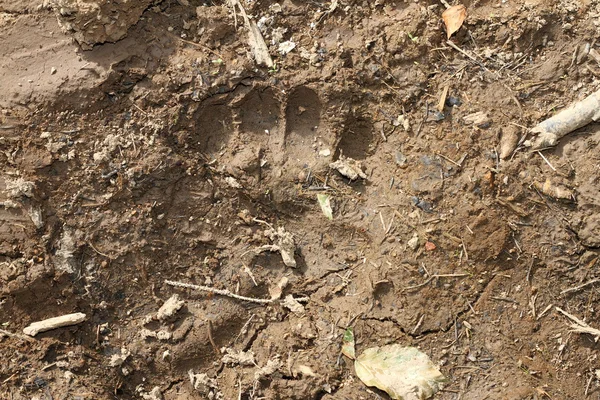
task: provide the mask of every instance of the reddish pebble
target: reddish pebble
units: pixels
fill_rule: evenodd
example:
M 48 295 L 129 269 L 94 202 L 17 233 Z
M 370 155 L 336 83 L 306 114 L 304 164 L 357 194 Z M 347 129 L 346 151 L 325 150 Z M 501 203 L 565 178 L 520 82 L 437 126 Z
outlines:
M 428 241 L 425 244 L 425 249 L 428 251 L 432 251 L 436 249 L 436 245 L 432 242 Z

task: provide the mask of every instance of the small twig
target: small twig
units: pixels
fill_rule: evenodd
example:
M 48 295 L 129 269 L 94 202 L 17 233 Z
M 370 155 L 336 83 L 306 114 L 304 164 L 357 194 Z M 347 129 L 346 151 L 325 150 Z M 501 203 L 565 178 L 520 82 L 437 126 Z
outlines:
M 549 161 L 540 151 L 536 151 L 541 157 L 548 165 L 554 172 L 558 171 L 556 169 Z
M 589 286 L 595 285 L 596 283 L 600 282 L 600 279 L 594 279 L 592 280 L 587 282 L 581 285 L 563 290 L 562 292 L 561 290 L 561 295 L 572 293 L 579 291 Z
M 383 217 L 381 212 L 379 212 L 379 215 L 383 229 L 384 232 L 388 231 L 387 230 Z
M 537 294 L 535 294 L 531 296 L 529 304 L 531 308 L 533 318 L 537 318 L 536 307 Z
M 589 388 L 594 376 L 594 374 L 591 374 L 588 380 L 584 394 L 585 398 L 586 397 L 588 396 Z
M 281 300 L 278 298 L 268 299 L 264 299 L 254 298 L 238 295 L 229 291 L 225 289 L 217 289 L 209 287 L 202 285 L 197 285 L 174 281 L 166 280 L 165 283 L 172 286 L 191 289 L 201 291 L 203 291 L 232 298 L 240 300 L 245 301 L 261 304 L 269 304 Z M 308 297 L 299 297 L 293 299 L 299 302 L 307 302 L 311 299 Z
M 468 253 L 466 247 L 466 246 L 463 239 L 462 238 L 461 236 L 461 241 L 463 249 L 464 249 L 465 257 L 465 261 L 467 261 L 468 263 L 469 259 Z
M 395 214 L 393 214 L 391 219 L 389 223 L 386 231 L 386 235 L 388 235 L 390 232 L 394 222 L 395 216 Z
M 19 374 L 19 372 L 16 372 L 13 374 L 3 381 L 2 380 L 2 384 L 6 384 L 7 383 Z
M 429 277 L 426 281 L 418 285 L 407 287 L 401 290 L 404 292 L 405 291 L 416 289 L 425 286 L 429 283 L 434 279 L 436 278 L 455 277 L 466 277 L 471 275 L 469 274 L 434 274 Z
M 406 291 L 417 289 L 427 285 L 429 283 L 433 280 L 433 276 L 431 277 L 430 277 L 424 282 L 420 284 L 413 286 L 407 287 L 402 290 L 403 292 Z
M 445 104 L 449 89 L 449 85 L 445 85 L 443 89 L 438 103 L 437 110 L 441 113 L 443 113 Z
M 45 371 L 55 366 L 56 366 L 57 362 L 53 362 L 53 363 L 47 365 L 40 369 L 43 371 Z
M 109 255 L 106 254 L 101 252 L 97 249 L 94 246 L 91 241 L 87 240 L 89 241 L 87 242 L 92 249 L 97 253 L 100 255 L 105 257 L 111 260 L 115 259 Z
M 387 142 L 387 138 L 385 134 L 383 126 L 382 125 L 380 132 L 380 133 L 382 137 L 384 142 Z
M 278 299 L 264 299 L 252 298 L 235 294 L 227 290 L 217 289 L 209 287 L 202 285 L 197 285 L 180 282 L 166 280 L 165 283 L 172 286 L 191 289 L 215 294 L 233 298 L 235 299 L 261 304 L 269 304 L 273 302 Z
M 180 40 L 181 41 L 187 44 L 201 48 L 211 53 L 216 56 L 220 59 L 224 58 L 218 53 L 206 46 L 192 41 L 186 40 L 174 34 L 170 33 L 169 34 L 169 35 Z
M 493 296 L 491 297 L 490 298 L 494 300 L 508 302 L 516 304 L 518 304 L 519 303 L 515 300 L 510 298 L 503 297 L 499 297 Z
M 462 165 L 456 162 L 449 158 L 438 152 L 435 153 L 440 157 L 441 157 L 447 161 L 459 167 L 460 168 L 462 168 Z
M 424 320 L 425 314 L 422 314 L 420 318 L 412 331 L 412 334 L 415 334 L 416 332 L 422 324 L 423 320 Z
M 251 314 L 250 318 L 248 320 L 242 327 L 240 330 L 240 332 L 235 338 L 233 343 L 235 344 L 239 338 L 243 333 L 247 331 L 247 329 L 250 324 L 252 320 L 255 316 L 255 314 Z
M 261 220 L 257 218 L 255 218 L 251 219 L 255 222 L 263 224 L 269 227 L 269 228 L 274 230 L 274 229 L 273 225 L 267 222 L 268 221 Z M 326 185 L 325 186 L 326 188 Z
M 532 283 L 531 280 L 531 274 L 533 266 L 534 261 L 532 257 L 531 262 L 528 268 L 526 276 L 526 282 L 530 284 Z
M 243 265 L 243 269 L 246 274 L 248 274 L 252 281 L 255 287 L 259 286 L 254 276 L 249 268 L 244 264 Z
M 36 342 L 36 340 L 28 336 L 10 332 L 3 329 L 0 329 L 0 335 L 3 335 L 9 337 L 19 338 L 19 339 L 31 342 Z
M 536 320 L 538 320 L 542 318 L 553 306 L 553 304 L 549 304 L 536 318 Z
M 464 55 L 472 61 L 474 62 L 482 68 L 487 71 L 490 72 L 488 68 L 476 58 L 462 49 L 452 42 L 452 41 L 449 40 L 445 43 L 447 44 Z
M 596 343 L 600 338 L 600 330 L 593 328 L 586 323 L 575 316 L 565 311 L 558 307 L 555 307 L 555 309 L 570 319 L 573 323 L 570 325 L 572 332 L 581 333 L 585 333 L 589 334 L 593 336 Z
M 221 355 L 220 354 L 220 352 L 213 338 L 212 333 L 212 323 L 210 319 L 206 321 L 209 323 L 207 324 L 208 336 L 210 342 L 217 356 Z

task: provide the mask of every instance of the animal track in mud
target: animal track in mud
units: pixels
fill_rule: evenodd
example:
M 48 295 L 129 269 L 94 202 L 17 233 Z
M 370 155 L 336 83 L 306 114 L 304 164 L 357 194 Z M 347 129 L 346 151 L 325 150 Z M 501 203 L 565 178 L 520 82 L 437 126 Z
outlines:
M 239 116 L 241 120 L 240 129 L 240 134 L 249 133 L 259 135 L 275 135 L 280 122 L 280 104 L 271 88 L 264 89 L 256 89 L 251 92 L 244 98 L 239 107 Z M 247 141 L 256 140 L 255 136 L 247 138 Z
M 195 114 L 195 129 L 190 137 L 191 142 L 190 146 L 202 152 L 211 153 L 217 152 L 228 142 L 231 135 L 233 118 L 230 109 L 226 103 L 214 102 L 205 102 Z
M 374 141 L 373 125 L 371 121 L 368 117 L 362 116 L 349 115 L 344 124 L 336 150 L 334 158 L 337 159 L 342 155 L 358 160 L 365 159 L 373 150 L 372 146 Z
M 316 92 L 308 87 L 301 86 L 293 90 L 289 97 L 285 113 L 286 123 L 285 147 L 291 161 L 299 161 L 303 164 L 308 164 L 316 154 L 312 147 L 315 137 L 319 135 L 320 130 L 321 114 L 322 104 Z

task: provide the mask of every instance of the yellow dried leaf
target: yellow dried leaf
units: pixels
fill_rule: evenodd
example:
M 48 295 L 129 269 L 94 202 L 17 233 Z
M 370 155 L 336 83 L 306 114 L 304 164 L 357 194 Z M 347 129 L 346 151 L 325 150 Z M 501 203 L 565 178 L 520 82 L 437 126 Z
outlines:
M 443 12 L 442 17 L 446 27 L 447 35 L 448 39 L 456 32 L 460 29 L 467 16 L 466 7 L 463 5 L 455 5 L 447 9 Z
M 388 393 L 391 399 L 398 400 L 423 400 L 432 397 L 439 389 L 441 383 L 447 379 L 442 375 L 437 366 L 433 364 L 427 355 L 412 347 L 403 347 L 397 344 L 366 349 L 355 361 L 355 368 L 356 374 L 362 382 L 368 386 L 374 386 Z

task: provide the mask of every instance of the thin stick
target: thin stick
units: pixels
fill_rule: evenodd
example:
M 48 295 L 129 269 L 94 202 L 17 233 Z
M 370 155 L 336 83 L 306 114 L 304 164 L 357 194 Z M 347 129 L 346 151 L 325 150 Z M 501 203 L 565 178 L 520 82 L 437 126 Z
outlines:
M 234 340 L 234 344 L 235 344 L 241 335 L 246 331 L 252 320 L 255 316 L 255 314 L 251 314 L 251 315 L 247 322 L 244 324 L 239 333 Z
M 207 319 L 208 325 L 207 324 L 208 333 L 208 337 L 211 344 L 215 352 L 218 356 L 221 354 L 213 338 L 212 333 L 212 323 L 210 319 L 208 321 Z
M 5 384 L 11 380 L 20 373 L 18 372 L 16 372 L 10 376 L 1 383 L 4 384 Z
M 492 296 L 490 298 L 494 300 L 507 302 L 517 304 L 519 303 L 515 300 L 511 298 L 502 297 Z
M 489 72 L 492 72 L 476 58 L 465 51 L 452 42 L 452 41 L 449 40 L 445 43 L 447 44 L 467 57 L 485 70 Z
M 91 241 L 87 240 L 89 241 L 87 242 L 94 251 L 100 255 L 105 257 L 111 260 L 113 260 L 113 256 L 112 258 L 111 256 L 101 252 L 97 249 L 94 246 Z
M 449 158 L 438 152 L 436 154 L 440 157 L 441 157 L 447 161 L 452 163 L 460 168 L 462 168 L 462 165 L 456 162 Z
M 266 221 L 256 218 L 251 219 L 255 222 L 263 224 L 274 230 L 274 229 L 273 225 L 272 225 Z
M 555 173 L 557 171 L 555 167 L 553 167 L 553 166 L 549 161 L 540 151 L 536 151 L 548 165 Z
M 528 268 L 526 276 L 526 280 L 529 284 L 533 283 L 531 281 L 531 273 L 533 268 L 534 260 L 532 257 L 531 262 Z
M 418 330 L 422 323 L 424 319 L 425 314 L 422 314 L 420 318 L 414 328 L 412 332 L 412 334 L 415 334 L 417 330 Z
M 469 259 L 468 253 L 466 247 L 466 246 L 463 239 L 462 238 L 461 236 L 461 241 L 463 249 L 464 249 L 465 255 L 465 261 L 467 261 L 468 263 Z
M 5 329 L 0 329 L 0 335 L 4 335 L 8 337 L 12 337 L 31 342 L 36 342 L 36 340 L 28 336 L 19 334 L 13 333 L 9 331 L 3 330 Z
M 596 283 L 600 282 L 600 279 L 594 279 L 592 280 L 587 282 L 581 285 L 563 290 L 561 293 L 562 295 L 579 291 L 589 286 L 595 285 Z
M 538 320 L 542 318 L 553 306 L 553 304 L 549 304 L 536 318 L 536 320 Z
M 254 298 L 238 295 L 229 291 L 225 289 L 217 289 L 201 285 L 197 285 L 174 281 L 165 280 L 165 283 L 172 286 L 186 288 L 201 291 L 203 291 L 215 294 L 233 298 L 244 301 L 252 302 L 260 304 L 269 304 L 280 300 L 279 298 L 269 299 L 262 299 Z M 310 301 L 310 297 L 293 297 L 297 302 L 304 303 Z
M 434 274 L 436 275 L 431 275 L 426 281 L 418 285 L 413 286 L 402 289 L 402 291 L 406 291 L 416 289 L 424 286 L 431 282 L 432 280 L 436 278 L 453 277 L 466 277 L 471 275 L 469 274 Z
M 587 383 L 584 395 L 586 398 L 588 395 L 588 393 L 590 385 L 593 379 L 594 375 L 592 373 L 589 378 Z
M 386 235 L 389 234 L 390 231 L 394 222 L 395 216 L 395 214 L 393 214 L 389 224 L 386 231 Z
M 380 211 L 379 215 L 383 229 L 384 233 L 385 232 L 387 231 L 385 223 L 381 212 Z
M 180 282 L 166 280 L 165 283 L 172 286 L 191 289 L 201 291 L 203 291 L 236 299 L 260 304 L 268 304 L 272 303 L 275 299 L 264 299 L 252 298 L 239 295 L 233 293 L 228 290 L 217 289 L 201 285 L 197 285 Z
M 600 337 L 600 330 L 593 328 L 586 323 L 575 316 L 565 311 L 558 307 L 554 308 L 575 323 L 570 325 L 572 332 L 581 333 L 586 333 L 594 336 L 596 343 Z
M 187 44 L 201 48 L 211 53 L 219 58 L 219 59 L 223 59 L 223 57 L 218 53 L 206 46 L 192 41 L 186 40 L 174 34 L 170 33 L 169 34 L 169 35 Z

